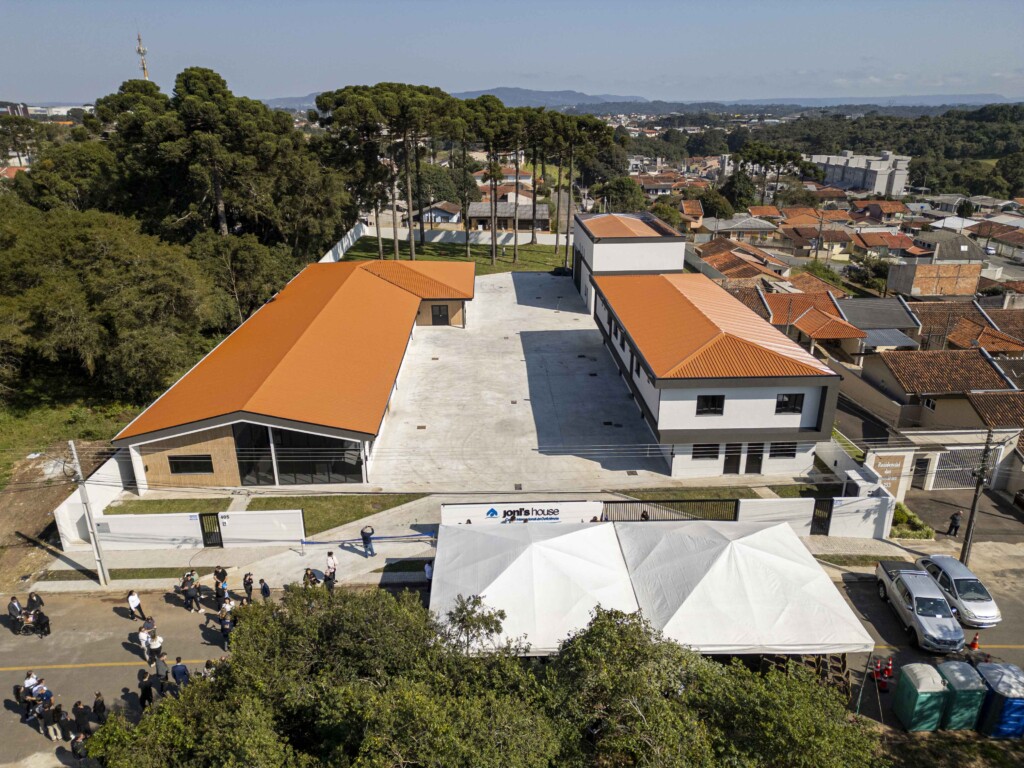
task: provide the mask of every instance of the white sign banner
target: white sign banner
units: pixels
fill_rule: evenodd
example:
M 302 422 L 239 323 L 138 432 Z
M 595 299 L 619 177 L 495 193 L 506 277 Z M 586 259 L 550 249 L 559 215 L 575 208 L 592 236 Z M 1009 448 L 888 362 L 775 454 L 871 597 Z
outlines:
M 590 522 L 595 517 L 600 520 L 603 513 L 603 501 L 535 501 L 525 502 L 513 501 L 489 504 L 487 503 L 441 504 L 441 521 L 442 525 L 470 524 L 505 524 L 523 522 Z

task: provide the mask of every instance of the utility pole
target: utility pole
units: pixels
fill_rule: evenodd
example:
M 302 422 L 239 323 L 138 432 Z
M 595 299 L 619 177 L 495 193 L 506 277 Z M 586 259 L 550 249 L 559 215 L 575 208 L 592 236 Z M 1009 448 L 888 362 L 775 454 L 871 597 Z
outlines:
M 969 560 L 977 513 L 981 496 L 988 479 L 988 471 L 990 455 L 992 450 L 993 430 L 989 429 L 981 460 L 980 465 L 974 472 L 976 483 L 970 513 L 968 520 L 963 544 L 959 559 L 966 567 Z
M 102 586 L 107 586 L 109 582 L 109 576 L 104 559 L 102 549 L 96 529 L 85 480 L 75 445 L 73 440 L 69 440 L 68 444 L 72 458 L 73 478 L 77 485 L 84 510 L 89 534 L 94 554 L 99 581 Z

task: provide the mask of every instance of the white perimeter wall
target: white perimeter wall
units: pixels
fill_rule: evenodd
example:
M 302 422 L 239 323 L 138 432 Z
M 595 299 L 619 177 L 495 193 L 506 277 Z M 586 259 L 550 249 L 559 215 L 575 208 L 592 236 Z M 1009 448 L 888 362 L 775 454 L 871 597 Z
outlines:
M 325 263 L 341 261 L 345 253 L 361 237 L 376 237 L 376 228 L 359 222 L 321 258 L 320 262 Z M 424 231 L 424 241 L 430 243 L 466 243 L 466 233 L 462 230 L 428 230 Z M 470 243 L 483 245 L 491 243 L 491 234 L 485 231 L 471 231 L 469 235 Z M 539 244 L 552 245 L 556 243 L 557 234 L 537 232 L 537 240 Z M 497 244 L 511 246 L 514 242 L 514 232 L 499 232 L 497 236 Z M 518 240 L 520 245 L 529 244 L 531 237 L 530 230 L 520 231 Z M 382 239 L 389 241 L 393 239 L 393 229 L 389 226 L 381 226 Z M 401 226 L 398 230 L 398 240 L 407 240 L 409 230 Z M 562 235 L 558 240 L 559 245 L 564 245 L 566 237 Z M 418 244 L 418 228 L 415 235 Z M 573 243 L 571 234 L 568 242 Z
M 184 549 L 198 549 L 204 547 L 199 514 L 187 513 L 166 514 L 106 515 L 96 519 L 98 535 L 105 550 Z M 226 512 L 218 513 L 223 547 L 270 546 L 285 546 L 298 544 L 305 537 L 301 510 L 279 510 L 280 511 Z
M 846 498 L 834 498 L 829 536 L 839 537 L 883 539 L 889 529 L 896 500 L 887 494 L 879 497 Z M 801 536 L 810 535 L 815 499 L 740 499 L 739 504 L 739 522 L 786 522 Z
M 132 488 L 135 484 L 135 478 L 128 450 L 121 449 L 94 472 L 86 481 L 86 485 L 94 516 L 98 516 L 126 488 Z M 54 511 L 54 517 L 61 540 L 62 550 L 67 551 L 79 551 L 91 549 L 84 509 L 81 503 L 79 491 L 75 489 Z
M 822 387 L 799 387 L 782 385 L 767 387 L 710 387 L 706 389 L 689 389 L 667 388 L 662 391 L 658 423 L 660 429 L 708 429 L 710 436 L 714 430 L 729 429 L 789 429 L 814 428 L 817 424 Z M 696 416 L 696 400 L 699 395 L 725 395 L 723 415 L 718 416 Z M 776 395 L 786 393 L 804 394 L 803 408 L 801 414 L 776 414 Z M 792 440 L 800 440 L 795 432 Z

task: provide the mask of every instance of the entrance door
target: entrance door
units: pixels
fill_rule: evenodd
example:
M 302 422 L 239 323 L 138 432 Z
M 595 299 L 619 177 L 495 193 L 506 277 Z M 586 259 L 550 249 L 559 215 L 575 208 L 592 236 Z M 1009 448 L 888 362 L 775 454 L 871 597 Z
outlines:
M 912 487 L 924 489 L 925 484 L 927 477 L 930 460 L 926 457 L 916 459 L 914 465 L 912 483 Z
M 435 326 L 446 326 L 450 325 L 448 305 L 432 305 L 431 309 L 432 325 Z
M 218 513 L 204 513 L 199 515 L 201 526 L 204 547 L 223 547 Z
M 747 452 L 745 470 L 745 474 L 761 474 L 763 461 L 764 444 L 759 443 L 755 444 L 747 444 Z
M 742 444 L 727 444 L 725 450 L 725 458 L 723 474 L 740 474 L 740 470 L 742 454 Z

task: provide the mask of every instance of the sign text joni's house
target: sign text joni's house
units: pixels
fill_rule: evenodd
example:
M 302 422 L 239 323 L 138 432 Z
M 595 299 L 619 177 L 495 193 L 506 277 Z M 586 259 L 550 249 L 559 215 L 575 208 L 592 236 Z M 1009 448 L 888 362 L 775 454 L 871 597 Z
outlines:
M 466 326 L 466 303 L 474 296 L 474 265 L 461 263 L 371 261 L 310 265 L 117 435 L 113 444 L 129 449 L 139 492 L 152 488 L 359 483 L 368 481 L 376 437 L 380 433 L 398 383 L 406 350 L 416 325 Z

